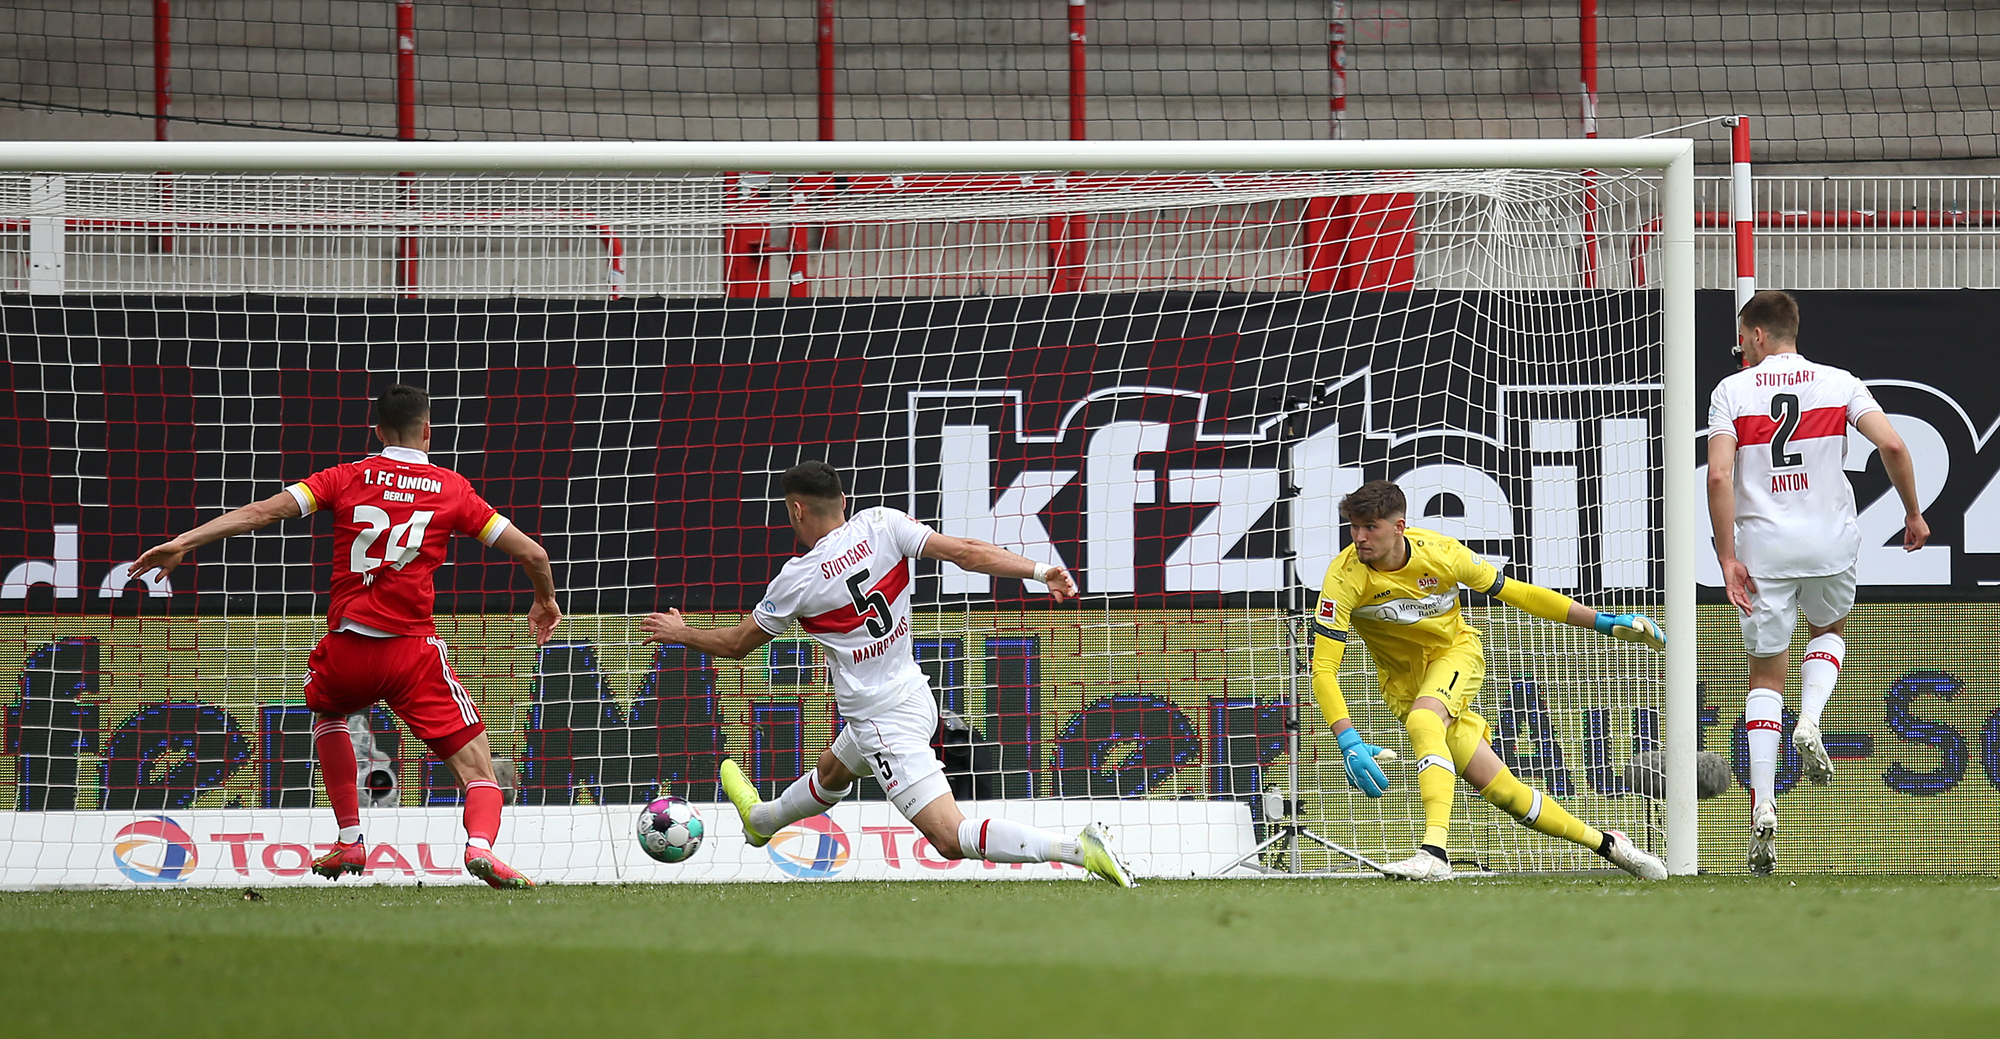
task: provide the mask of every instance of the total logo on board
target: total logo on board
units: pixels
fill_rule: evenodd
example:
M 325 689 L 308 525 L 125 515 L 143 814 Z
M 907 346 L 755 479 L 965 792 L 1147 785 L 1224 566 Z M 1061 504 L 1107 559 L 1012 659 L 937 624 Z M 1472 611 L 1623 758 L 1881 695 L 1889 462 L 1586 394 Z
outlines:
M 193 839 L 179 823 L 167 816 L 156 816 L 126 825 L 115 834 L 112 845 L 113 861 L 122 874 L 130 880 L 141 883 L 183 882 L 188 879 L 200 859 Z
M 800 879 L 823 879 L 835 876 L 852 859 L 852 843 L 850 837 L 829 817 L 821 814 L 789 825 L 775 833 L 765 847 L 772 862 L 787 875 Z

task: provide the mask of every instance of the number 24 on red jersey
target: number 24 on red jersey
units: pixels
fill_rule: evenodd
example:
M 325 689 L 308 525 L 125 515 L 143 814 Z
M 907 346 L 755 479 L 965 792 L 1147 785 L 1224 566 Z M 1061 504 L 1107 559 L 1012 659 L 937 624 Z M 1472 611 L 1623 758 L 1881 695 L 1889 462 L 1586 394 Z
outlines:
M 336 516 L 330 625 L 345 619 L 392 634 L 433 634 L 434 572 L 443 561 L 451 533 L 463 533 L 491 545 L 509 525 L 458 473 L 429 464 L 426 456 L 414 450 L 390 448 L 381 455 L 323 470 L 288 488 L 305 514 L 325 509 Z

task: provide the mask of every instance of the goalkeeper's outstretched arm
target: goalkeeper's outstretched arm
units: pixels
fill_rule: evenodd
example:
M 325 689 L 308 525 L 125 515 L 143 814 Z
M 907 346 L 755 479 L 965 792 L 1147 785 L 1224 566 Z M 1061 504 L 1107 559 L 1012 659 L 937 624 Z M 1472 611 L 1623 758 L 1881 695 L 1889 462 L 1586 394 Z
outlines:
M 1654 619 L 1641 614 L 1615 614 L 1601 612 L 1579 603 L 1561 593 L 1522 581 L 1497 575 L 1486 593 L 1509 605 L 1541 618 L 1599 632 L 1624 641 L 1643 643 L 1656 650 L 1664 650 L 1666 635 Z

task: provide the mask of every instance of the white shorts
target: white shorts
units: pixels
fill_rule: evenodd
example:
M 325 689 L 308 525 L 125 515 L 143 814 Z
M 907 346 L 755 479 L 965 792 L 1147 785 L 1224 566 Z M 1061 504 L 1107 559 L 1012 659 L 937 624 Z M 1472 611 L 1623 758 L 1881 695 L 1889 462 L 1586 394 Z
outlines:
M 1825 627 L 1847 616 L 1854 606 L 1857 584 L 1856 568 L 1851 567 L 1844 572 L 1828 576 L 1796 578 L 1754 578 L 1757 589 L 1751 596 L 1752 612 L 1740 618 L 1746 652 L 1755 657 L 1769 657 L 1788 651 L 1792 640 L 1798 612 L 1802 609 L 1810 625 Z
M 831 744 L 830 750 L 854 775 L 875 777 L 904 818 L 912 818 L 934 800 L 951 792 L 942 765 L 931 744 L 940 724 L 937 705 L 926 682 L 915 682 L 899 704 L 865 721 L 849 721 Z

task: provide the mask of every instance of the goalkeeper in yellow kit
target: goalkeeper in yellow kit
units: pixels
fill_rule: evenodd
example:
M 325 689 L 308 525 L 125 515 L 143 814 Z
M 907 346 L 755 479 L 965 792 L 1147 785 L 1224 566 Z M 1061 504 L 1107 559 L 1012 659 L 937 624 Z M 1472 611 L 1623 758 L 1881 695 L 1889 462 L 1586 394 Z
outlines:
M 1468 706 L 1485 678 L 1485 662 L 1479 633 L 1464 621 L 1457 599 L 1460 586 L 1480 591 L 1533 615 L 1663 649 L 1665 635 L 1654 621 L 1642 615 L 1599 613 L 1559 593 L 1505 577 L 1455 539 L 1432 531 L 1405 527 L 1405 496 L 1392 481 L 1373 481 L 1344 497 L 1338 506 L 1354 542 L 1328 567 L 1313 625 L 1312 687 L 1323 717 L 1336 736 L 1350 783 L 1370 797 L 1381 797 L 1389 785 L 1374 756 L 1380 751 L 1354 729 L 1337 677 L 1350 633 L 1361 635 L 1376 665 L 1385 702 L 1407 727 L 1427 826 L 1417 855 L 1379 868 L 1388 876 L 1416 880 L 1451 879 L 1447 840 L 1456 778 L 1463 777 L 1481 796 L 1529 828 L 1585 846 L 1633 875 L 1653 881 L 1667 877 L 1663 861 L 1637 847 L 1622 833 L 1593 828 L 1515 777 L 1489 745 L 1489 724 Z

